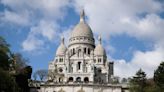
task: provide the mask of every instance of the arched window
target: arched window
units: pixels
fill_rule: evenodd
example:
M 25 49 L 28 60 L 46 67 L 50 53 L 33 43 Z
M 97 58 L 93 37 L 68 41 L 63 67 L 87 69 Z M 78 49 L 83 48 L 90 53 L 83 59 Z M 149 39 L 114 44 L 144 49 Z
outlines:
M 81 49 L 78 49 L 78 57 L 82 56 L 81 55 Z
M 60 57 L 59 62 L 63 62 L 63 58 L 61 58 Z
M 84 48 L 84 52 L 86 55 L 86 48 Z
M 98 68 L 98 73 L 101 73 L 101 68 Z
M 101 58 L 98 58 L 98 62 L 100 63 L 101 62 Z
M 77 82 L 81 82 L 81 78 L 79 77 L 77 77 L 76 80 Z
M 69 77 L 69 82 L 73 82 L 73 77 Z
M 61 76 L 59 79 L 59 82 L 63 82 L 63 78 Z
M 84 80 L 85 83 L 88 83 L 89 82 L 89 78 L 87 77 L 85 77 Z
M 90 49 L 88 47 L 88 53 L 90 56 Z
M 81 68 L 81 62 L 78 62 L 78 70 L 82 69 Z
M 73 54 L 75 54 L 75 49 L 73 47 Z

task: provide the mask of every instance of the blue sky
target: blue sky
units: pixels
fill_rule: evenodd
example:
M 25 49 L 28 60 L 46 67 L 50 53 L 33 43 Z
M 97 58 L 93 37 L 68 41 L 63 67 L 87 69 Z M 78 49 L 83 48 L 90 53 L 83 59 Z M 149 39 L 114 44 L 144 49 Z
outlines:
M 66 40 L 66 45 L 68 45 L 68 39 L 72 29 L 79 21 L 79 13 L 81 9 L 85 9 L 86 17 L 87 21 L 91 28 L 95 36 L 96 41 L 99 34 L 101 35 L 103 40 L 103 45 L 107 52 L 109 61 L 115 61 L 114 71 L 116 76 L 125 77 L 132 76 L 140 67 L 146 72 L 149 77 L 152 77 L 154 70 L 164 58 L 164 16 L 164 2 L 156 0 L 125 0 L 123 3 L 122 0 L 63 0 L 27 0 L 0 0 L 0 36 L 4 37 L 11 46 L 11 51 L 21 53 L 24 57 L 29 59 L 29 64 L 33 67 L 33 71 L 40 69 L 48 69 L 48 63 L 54 59 L 55 53 L 57 48 L 60 43 L 60 36 L 64 36 Z

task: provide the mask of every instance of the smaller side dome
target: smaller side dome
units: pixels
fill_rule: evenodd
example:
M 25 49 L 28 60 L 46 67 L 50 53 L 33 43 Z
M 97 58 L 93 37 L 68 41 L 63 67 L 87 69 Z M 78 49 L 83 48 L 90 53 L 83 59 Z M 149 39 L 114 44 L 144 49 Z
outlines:
M 98 40 L 99 38 L 99 43 L 94 50 L 94 55 L 106 56 L 106 54 L 105 50 L 102 45 L 101 42 L 101 37 L 99 36 Z
M 97 55 L 106 56 L 106 53 L 102 45 L 100 44 L 98 44 L 95 49 L 94 51 L 94 55 Z
M 61 55 L 65 55 L 65 53 L 67 50 L 67 49 L 64 43 L 64 37 L 61 38 L 61 43 L 58 48 L 56 52 L 56 56 Z

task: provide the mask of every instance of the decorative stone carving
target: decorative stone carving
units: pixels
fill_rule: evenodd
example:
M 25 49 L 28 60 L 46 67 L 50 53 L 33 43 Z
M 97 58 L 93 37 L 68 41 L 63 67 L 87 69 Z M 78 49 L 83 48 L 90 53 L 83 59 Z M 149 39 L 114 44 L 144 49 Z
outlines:
M 81 89 L 76 92 L 86 92 L 82 89 L 84 88 L 82 86 Z
M 65 92 L 62 87 L 58 92 Z

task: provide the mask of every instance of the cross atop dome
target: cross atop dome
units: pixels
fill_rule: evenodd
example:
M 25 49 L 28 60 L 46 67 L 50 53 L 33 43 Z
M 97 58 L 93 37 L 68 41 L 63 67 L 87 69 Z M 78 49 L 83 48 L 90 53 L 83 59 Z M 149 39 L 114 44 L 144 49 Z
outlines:
M 83 8 L 80 13 L 80 22 L 86 20 L 84 19 L 85 17 L 85 13 Z
M 61 43 L 64 44 L 64 36 L 61 36 Z
M 102 35 L 99 35 L 98 40 L 99 40 L 99 44 L 101 44 L 101 39 L 102 41 L 101 36 Z

